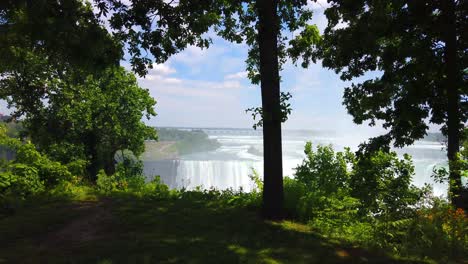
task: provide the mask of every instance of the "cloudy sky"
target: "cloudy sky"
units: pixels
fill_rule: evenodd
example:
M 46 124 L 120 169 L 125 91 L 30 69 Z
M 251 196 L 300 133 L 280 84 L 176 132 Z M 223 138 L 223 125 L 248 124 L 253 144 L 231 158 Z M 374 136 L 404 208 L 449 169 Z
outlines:
M 213 43 L 209 49 L 202 50 L 196 47 L 189 47 L 182 52 L 172 57 L 164 64 L 154 65 L 147 76 L 138 80 L 141 86 L 148 89 L 153 97 L 157 100 L 156 110 L 158 116 L 148 121 L 148 124 L 156 126 L 195 127 L 230 127 L 247 128 L 252 127 L 254 122 L 245 109 L 261 105 L 259 86 L 252 85 L 246 76 L 245 65 L 248 47 L 244 44 L 233 44 L 222 39 L 211 33 Z M 349 131 L 360 133 L 364 131 L 374 133 L 382 130 L 378 128 L 370 128 L 365 125 L 358 126 L 352 123 L 352 119 L 342 104 L 342 98 L 344 87 L 351 85 L 341 81 L 336 73 L 330 70 L 322 68 L 321 63 L 310 66 L 307 70 L 288 62 L 281 73 L 282 78 L 281 89 L 292 94 L 291 102 L 293 111 L 289 119 L 283 126 L 288 129 L 315 129 Z M 317 25 L 321 31 L 326 27 L 327 21 L 323 13 L 324 9 L 327 5 L 326 0 L 319 0 L 318 4 L 311 2 L 310 6 L 314 11 L 313 23 Z M 4 102 L 0 102 L 0 110 L 3 114 L 8 112 Z M 129 63 L 123 60 L 122 65 L 129 68 Z M 368 75 L 363 78 L 372 78 Z
M 161 126 L 209 127 L 251 127 L 254 122 L 249 114 L 245 113 L 245 109 L 261 105 L 259 86 L 252 85 L 246 77 L 245 63 L 248 47 L 242 44 L 233 44 L 213 35 L 213 45 L 208 49 L 202 50 L 195 47 L 190 47 L 168 60 L 165 64 L 155 65 L 145 79 L 139 79 L 140 86 L 150 90 L 151 94 L 158 102 L 156 109 L 158 116 L 149 121 L 150 125 Z M 282 78 L 281 89 L 292 94 L 291 102 L 293 110 L 289 120 L 284 124 L 284 128 L 297 129 L 339 129 L 368 130 L 366 126 L 359 127 L 353 123 L 342 103 L 343 88 L 350 84 L 342 82 L 333 71 L 322 68 L 320 63 L 305 69 L 288 62 L 281 74 Z M 323 14 L 323 5 L 314 4 L 314 22 L 322 32 L 328 22 Z

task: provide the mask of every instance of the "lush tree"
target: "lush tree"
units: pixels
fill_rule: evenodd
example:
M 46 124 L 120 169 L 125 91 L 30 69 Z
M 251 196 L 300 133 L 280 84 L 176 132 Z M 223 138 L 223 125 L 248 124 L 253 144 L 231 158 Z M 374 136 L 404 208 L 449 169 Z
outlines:
M 220 19 L 220 23 L 215 27 L 219 35 L 228 40 L 239 43 L 245 41 L 250 47 L 246 61 L 249 79 L 255 84 L 261 83 L 261 90 L 262 104 L 261 108 L 254 108 L 254 117 L 256 113 L 261 114 L 261 121 L 253 126 L 263 125 L 264 180 L 263 195 L 263 215 L 268 218 L 277 218 L 282 217 L 283 197 L 282 153 L 281 132 L 281 123 L 287 120 L 287 115 L 292 111 L 287 101 L 291 96 L 287 93 L 280 93 L 280 71 L 288 57 L 295 57 L 295 52 L 303 44 L 314 46 L 320 38 L 317 27 L 306 24 L 312 17 L 312 11 L 307 8 L 307 1 L 302 0 L 292 1 L 259 0 L 257 1 L 231 1 L 225 4 L 222 9 L 224 16 Z M 293 32 L 301 31 L 303 37 L 291 40 L 287 39 L 285 32 Z
M 374 145 L 388 145 L 392 142 L 397 147 L 412 144 L 415 140 L 423 138 L 428 129 L 428 122 L 442 126 L 442 130 L 448 137 L 447 153 L 450 164 L 456 159 L 456 154 L 460 149 L 461 131 L 467 120 L 467 105 L 468 88 L 466 71 L 468 58 L 467 53 L 468 45 L 467 30 L 468 1 L 446 0 L 432 0 L 408 1 L 394 0 L 388 1 L 374 0 L 358 1 L 330 0 L 331 7 L 325 11 L 328 23 L 319 49 L 306 48 L 302 50 L 306 58 L 322 58 L 324 66 L 333 69 L 340 74 L 342 80 L 349 81 L 362 76 L 367 72 L 377 72 L 378 77 L 354 83 L 344 91 L 344 104 L 356 123 L 360 124 L 368 120 L 371 126 L 381 123 L 388 133 L 373 140 Z M 454 166 L 450 165 L 450 191 L 452 202 L 458 207 L 467 207 L 463 203 L 460 172 Z
M 263 214 L 268 218 L 281 218 L 283 192 L 281 133 L 281 123 L 290 109 L 287 103 L 281 105 L 280 80 L 279 72 L 288 55 L 288 51 L 296 52 L 288 49 L 287 39 L 282 33 L 288 31 L 304 30 L 304 37 L 288 42 L 293 46 L 312 45 L 320 38 L 316 26 L 306 26 L 313 13 L 306 8 L 307 0 L 285 1 L 268 0 L 248 1 L 192 1 L 132 1 L 130 6 L 114 0 L 96 0 L 104 15 L 109 11 L 111 25 L 116 31 L 121 40 L 128 43 L 133 69 L 144 75 L 146 66 L 151 66 L 151 57 L 142 55 L 141 50 L 149 51 L 157 62 L 164 62 L 169 56 L 185 48 L 187 44 L 207 47 L 211 40 L 203 35 L 212 27 L 222 37 L 230 41 L 238 43 L 246 42 L 250 47 L 249 55 L 246 61 L 250 79 L 256 84 L 261 83 L 262 107 L 252 109 L 262 117 L 259 124 L 263 126 L 264 146 L 264 169 Z
M 59 78 L 77 68 L 88 73 L 97 71 L 118 63 L 122 53 L 121 48 L 101 24 L 94 14 L 91 5 L 79 0 L 68 0 L 62 1 L 48 0 L 28 1 L 24 0 L 14 1 L 9 0 L 0 2 L 0 99 L 6 99 L 15 110 L 14 117 L 18 117 L 37 110 L 44 103 L 43 99 L 47 98 L 51 80 Z
M 307 142 L 304 151 L 306 157 L 303 161 L 303 163 L 296 168 L 295 177 L 298 181 L 304 183 L 308 188 L 312 192 L 328 195 L 335 192 L 339 192 L 348 188 L 350 177 L 349 167 L 351 167 L 355 161 L 354 155 L 348 147 L 342 152 L 335 152 L 331 146 L 318 146 L 316 151 L 313 150 L 311 142 Z
M 126 71 L 121 67 L 117 67 L 108 69 L 98 76 L 89 75 L 82 83 L 64 80 L 56 80 L 59 92 L 51 94 L 48 99 L 48 104 L 39 109 L 36 113 L 27 116 L 24 121 L 24 125 L 32 140 L 40 149 L 56 159 L 66 163 L 79 159 L 89 160 L 88 173 L 94 178 L 99 170 L 103 169 L 109 174 L 113 174 L 115 167 L 115 155 L 118 150 L 128 150 L 137 156 L 144 152 L 144 139 L 156 139 L 156 133 L 154 129 L 146 125 L 142 120 L 144 116 L 148 118 L 156 115 L 154 110 L 155 100 L 150 96 L 148 91 L 139 87 L 133 74 Z
M 354 205 L 363 217 L 372 215 L 377 217 L 384 216 L 393 218 L 393 220 L 406 218 L 410 216 L 413 208 L 427 192 L 427 188 L 418 188 L 411 183 L 414 175 L 414 167 L 411 159 L 407 154 L 400 160 L 396 152 L 378 151 L 352 153 L 349 148 L 345 148 L 343 152 L 335 152 L 331 146 L 318 146 L 315 152 L 312 145 L 309 141 L 305 147 L 306 158 L 296 169 L 295 180 L 304 185 L 308 194 L 308 204 L 319 211 L 328 209 L 334 206 L 324 202 L 329 198 L 345 201 L 348 196 L 360 202 Z M 309 210 L 309 214 L 315 214 L 314 210 Z
M 141 75 L 145 75 L 148 68 L 152 67 L 154 61 L 158 63 L 163 63 L 172 55 L 176 54 L 190 45 L 195 45 L 201 48 L 207 48 L 212 40 L 204 35 L 212 25 L 218 23 L 221 12 L 220 8 L 225 1 L 186 0 L 172 1 L 163 0 L 147 1 L 133 0 L 129 1 L 113 0 L 94 0 L 96 7 L 100 11 L 98 15 L 109 22 L 109 25 L 113 32 L 114 37 L 126 46 L 133 71 Z
M 26 132 L 42 151 L 46 152 L 55 159 L 64 162 L 76 161 L 81 159 L 90 161 L 89 169 L 90 175 L 95 176 L 99 168 L 104 167 L 109 174 L 114 170 L 113 155 L 117 149 L 127 148 L 138 154 L 142 153 L 144 139 L 155 137 L 155 132 L 140 121 L 144 110 L 149 115 L 155 114 L 152 108 L 155 102 L 148 93 L 137 86 L 135 78 L 121 69 L 115 68 L 122 56 L 122 47 L 104 27 L 94 12 L 90 3 L 77 0 L 54 1 L 50 0 L 37 1 L 8 1 L 0 3 L 0 75 L 0 98 L 5 99 L 14 110 L 13 118 L 24 118 Z
M 253 2 L 249 1 L 196 1 L 192 0 L 178 1 L 132 1 L 126 4 L 118 0 L 94 0 L 100 12 L 98 16 L 107 17 L 115 39 L 128 48 L 131 64 L 135 72 L 144 75 L 154 60 L 160 63 L 189 45 L 196 45 L 203 48 L 209 46 L 210 40 L 204 35 L 212 26 L 219 35 L 231 41 L 239 43 L 244 41 L 251 47 L 247 61 L 247 67 L 252 83 L 261 83 L 262 91 L 262 107 L 257 109 L 261 115 L 264 134 L 264 160 L 265 165 L 264 214 L 270 218 L 280 217 L 283 197 L 281 134 L 281 123 L 290 111 L 289 104 L 281 104 L 279 72 L 288 55 L 287 38 L 281 34 L 285 31 L 303 30 L 303 37 L 290 42 L 294 46 L 313 45 L 318 38 L 318 31 L 316 27 L 306 25 L 312 13 L 305 8 L 307 0 L 289 1 L 261 0 Z M 81 2 L 72 0 L 59 2 L 43 0 L 33 4 L 27 1 L 8 2 L 1 7 L 2 25 L 10 36 L 4 46 L 12 47 L 13 63 L 19 58 L 20 64 L 15 64 L 3 71 L 7 78 L 2 79 L 6 91 L 2 96 L 18 109 L 19 115 L 49 108 L 48 102 L 53 96 L 50 91 L 63 86 L 58 80 L 64 80 L 64 74 L 73 76 L 75 83 L 83 82 L 83 77 L 71 74 L 74 70 L 68 67 L 55 67 L 76 59 L 86 58 L 90 55 L 107 54 L 92 47 L 107 47 L 114 43 L 111 38 L 109 45 L 102 45 L 107 39 L 89 5 L 82 6 Z M 102 40 L 87 46 L 79 46 L 78 52 L 74 47 L 86 39 L 89 29 L 96 34 L 91 40 Z M 96 56 L 90 56 L 93 62 L 99 61 Z M 57 38 L 62 33 L 66 41 Z M 28 27 L 39 30 L 25 31 Z M 36 9 L 38 13 L 37 19 L 33 14 Z M 90 142 L 95 142 L 95 138 L 91 135 Z M 40 113 L 36 116 L 44 116 L 48 113 Z M 58 97 L 66 93 L 58 92 Z M 23 30 L 25 38 L 21 38 Z M 112 58 L 116 56 L 103 56 Z M 54 122 L 58 120 L 47 119 Z
M 19 139 L 10 137 L 8 134 L 7 128 L 4 124 L 0 124 L 0 148 L 10 150 L 14 154 L 8 159 L 0 159 L 0 214 L 4 212 L 5 210 L 11 212 L 18 201 L 29 197 L 30 196 L 41 192 L 48 188 L 51 188 L 64 181 L 72 180 L 72 174 L 69 167 L 51 159 L 45 155 L 37 151 L 36 147 L 31 142 L 24 142 Z
M 66 0 L 62 1 L 50 0 L 38 0 L 34 1 L 22 0 L 7 0 L 0 3 L 0 49 L 2 61 L 1 70 L 14 69 L 27 58 L 21 56 L 27 54 L 21 52 L 32 52 L 42 55 L 47 62 L 56 66 L 68 64 L 75 66 L 101 68 L 110 63 L 117 64 L 122 54 L 120 47 L 117 42 L 113 40 L 107 31 L 93 13 L 92 6 L 87 2 L 79 0 Z

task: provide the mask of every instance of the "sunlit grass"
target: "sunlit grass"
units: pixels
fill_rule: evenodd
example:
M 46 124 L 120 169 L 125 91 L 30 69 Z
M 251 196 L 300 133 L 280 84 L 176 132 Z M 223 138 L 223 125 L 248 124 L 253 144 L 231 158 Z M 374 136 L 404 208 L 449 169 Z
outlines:
M 309 226 L 291 221 L 272 222 L 262 220 L 258 215 L 258 208 L 248 208 L 241 206 L 227 206 L 224 201 L 194 196 L 159 199 L 151 199 L 147 197 L 128 194 L 115 194 L 104 197 L 92 192 L 86 195 L 87 190 L 75 191 L 74 196 L 69 199 L 55 200 L 30 205 L 21 209 L 14 215 L 0 220 L 0 244 L 5 245 L 0 248 L 0 262 L 17 263 L 377 263 L 393 263 L 397 261 L 379 253 L 362 250 L 357 253 L 342 245 L 328 240 L 317 234 Z

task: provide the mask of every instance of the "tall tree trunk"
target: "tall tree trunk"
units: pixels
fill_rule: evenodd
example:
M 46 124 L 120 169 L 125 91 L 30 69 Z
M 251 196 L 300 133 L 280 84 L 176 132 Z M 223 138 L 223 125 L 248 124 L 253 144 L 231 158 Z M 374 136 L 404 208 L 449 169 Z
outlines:
M 448 141 L 447 154 L 449 162 L 449 181 L 450 198 L 453 205 L 457 207 L 463 207 L 463 201 L 461 185 L 461 175 L 458 166 L 455 164 L 456 156 L 460 149 L 460 100 L 458 76 L 457 69 L 457 50 L 455 6 L 455 2 L 452 0 L 442 0 L 442 12 L 444 19 L 445 29 L 445 69 L 446 79 L 445 88 L 447 92 L 447 131 Z
M 89 160 L 90 161 L 87 168 L 89 180 L 90 178 L 91 182 L 96 182 L 97 178 L 97 174 L 100 168 L 99 163 L 97 147 L 97 137 L 95 133 L 93 132 L 88 132 L 85 137 L 85 141 L 87 145 L 88 150 Z
M 112 175 L 114 174 L 116 170 L 115 159 L 115 151 L 110 151 L 112 152 L 108 153 L 107 154 L 104 158 L 104 170 L 107 175 Z
M 278 219 L 282 217 L 283 193 L 282 158 L 280 99 L 279 65 L 278 62 L 278 42 L 279 27 L 277 11 L 277 0 L 257 0 L 257 7 L 259 18 L 258 37 L 260 56 L 261 89 L 262 99 L 263 125 L 264 165 L 264 183 L 262 213 L 265 218 L 270 219 Z

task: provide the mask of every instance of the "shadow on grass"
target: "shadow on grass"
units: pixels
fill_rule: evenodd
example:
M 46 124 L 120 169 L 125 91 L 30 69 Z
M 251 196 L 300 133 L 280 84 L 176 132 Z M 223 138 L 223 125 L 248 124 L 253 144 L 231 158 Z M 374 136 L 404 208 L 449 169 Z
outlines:
M 210 200 L 202 197 L 181 198 L 160 200 L 148 199 L 131 195 L 116 195 L 111 198 L 101 198 L 96 202 L 78 203 L 70 201 L 31 209 L 8 219 L 0 220 L 0 232 L 8 231 L 6 236 L 0 237 L 0 243 L 8 244 L 0 250 L 0 261 L 16 263 L 398 263 L 403 263 L 385 256 L 345 247 L 331 242 L 311 232 L 306 226 L 289 222 L 267 222 L 259 218 L 255 210 L 237 206 L 228 206 L 218 200 Z

